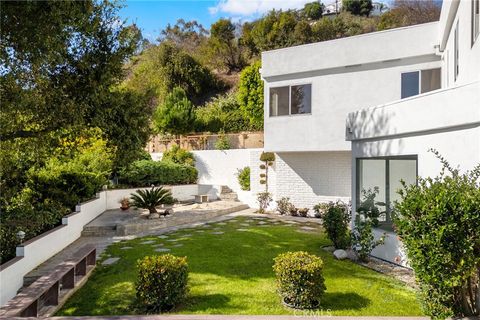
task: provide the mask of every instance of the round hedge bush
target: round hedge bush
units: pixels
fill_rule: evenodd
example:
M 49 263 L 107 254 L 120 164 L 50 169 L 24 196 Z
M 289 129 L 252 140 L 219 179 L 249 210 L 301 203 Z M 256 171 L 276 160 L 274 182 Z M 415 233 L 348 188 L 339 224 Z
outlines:
M 169 311 L 182 301 L 186 297 L 188 290 L 187 286 L 188 272 L 188 267 L 186 257 L 178 257 L 168 254 L 157 256 L 147 256 L 137 261 L 138 277 L 136 283 L 136 294 L 137 300 L 144 309 L 149 312 L 156 312 Z
M 274 264 L 273 268 L 276 275 L 278 290 L 282 298 L 284 303 L 292 307 L 300 309 L 311 309 L 319 306 L 323 294 L 326 289 L 322 272 L 323 268 L 323 261 L 318 257 L 302 251 L 296 252 L 288 252 L 278 255 L 274 260 Z

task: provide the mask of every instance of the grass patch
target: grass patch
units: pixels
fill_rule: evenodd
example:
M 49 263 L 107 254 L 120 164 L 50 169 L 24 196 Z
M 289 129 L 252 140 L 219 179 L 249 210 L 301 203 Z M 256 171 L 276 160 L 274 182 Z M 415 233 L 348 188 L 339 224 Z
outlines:
M 172 249 L 170 253 L 179 256 L 187 256 L 190 273 L 190 293 L 187 301 L 176 309 L 173 313 L 194 314 L 239 314 L 252 315 L 269 314 L 274 315 L 293 314 L 293 311 L 283 306 L 276 292 L 275 280 L 272 268 L 274 257 L 283 252 L 302 250 L 318 255 L 324 260 L 324 276 L 327 289 L 321 303 L 321 309 L 324 315 L 376 316 L 413 316 L 422 314 L 414 292 L 398 281 L 348 261 L 337 261 L 320 247 L 330 244 L 322 230 L 307 232 L 298 229 L 303 225 L 318 227 L 314 223 L 291 226 L 285 223 L 273 224 L 268 219 L 260 220 L 242 217 L 223 225 L 213 223 L 207 228 L 202 227 L 186 229 L 167 234 L 168 239 L 151 236 L 113 244 L 105 251 L 109 256 L 122 258 L 116 263 L 109 266 L 99 265 L 87 283 L 73 295 L 57 315 L 128 315 L 141 313 L 135 306 L 134 282 L 136 277 L 135 265 L 137 260 L 147 255 L 162 254 L 154 251 L 156 246 Z M 140 244 L 150 239 L 156 243 Z M 268 221 L 265 225 L 258 224 L 259 221 Z M 222 230 L 225 234 L 211 234 Z M 249 221 L 250 226 L 240 225 Z M 175 242 L 167 241 L 170 239 L 179 239 Z M 122 250 L 129 245 L 132 249 Z M 243 232 L 236 229 L 248 229 Z M 180 243 L 184 246 L 174 247 Z

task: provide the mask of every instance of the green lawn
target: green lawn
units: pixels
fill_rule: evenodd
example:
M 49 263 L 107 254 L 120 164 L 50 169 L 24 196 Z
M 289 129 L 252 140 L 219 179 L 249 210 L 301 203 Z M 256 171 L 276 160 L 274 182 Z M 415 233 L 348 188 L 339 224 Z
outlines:
M 324 251 L 320 247 L 330 243 L 320 229 L 308 232 L 300 230 L 300 226 L 318 227 L 318 224 L 309 223 L 293 226 L 283 223 L 272 225 L 272 220 L 266 219 L 268 225 L 260 225 L 256 219 L 247 226 L 240 225 L 252 218 L 241 217 L 224 225 L 212 223 L 208 229 L 202 227 L 186 229 L 168 234 L 169 239 L 176 238 L 179 242 L 172 242 L 153 236 L 115 243 L 107 249 L 106 253 L 112 256 L 121 258 L 117 263 L 109 266 L 99 265 L 89 280 L 66 304 L 57 315 L 121 315 L 136 314 L 134 283 L 136 275 L 135 267 L 136 261 L 146 255 L 161 254 L 154 251 L 153 245 L 162 243 L 175 255 L 188 257 L 190 293 L 189 298 L 174 312 L 188 314 L 292 314 L 293 311 L 283 306 L 276 292 L 274 274 L 272 270 L 273 258 L 281 252 L 303 250 L 321 256 L 325 265 L 324 273 L 326 281 L 327 291 L 322 299 L 321 308 L 324 315 L 395 315 L 402 316 L 422 314 L 414 292 L 395 280 L 348 261 L 340 261 L 333 259 L 330 253 Z M 155 244 L 140 244 L 148 240 L 154 240 Z M 224 234 L 211 234 L 216 231 L 224 231 Z M 126 246 L 134 247 L 126 250 L 120 248 Z M 180 247 L 173 247 L 179 243 L 184 245 Z M 241 227 L 247 231 L 237 231 Z

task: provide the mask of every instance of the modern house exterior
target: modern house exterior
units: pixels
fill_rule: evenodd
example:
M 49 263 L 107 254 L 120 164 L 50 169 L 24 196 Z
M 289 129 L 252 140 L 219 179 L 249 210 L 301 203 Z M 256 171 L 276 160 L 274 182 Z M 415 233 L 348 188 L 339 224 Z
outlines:
M 467 171 L 480 161 L 480 73 L 479 0 L 445 1 L 442 6 L 440 21 L 329 41 L 264 52 L 262 56 L 262 74 L 265 84 L 265 150 L 277 153 L 275 186 L 273 192 L 276 199 L 286 196 L 297 206 L 311 207 L 318 202 L 338 199 L 352 199 L 353 213 L 361 200 L 362 190 L 378 188 L 377 200 L 386 204 L 380 228 L 375 232 L 379 235 L 386 232 L 388 236 L 385 245 L 377 247 L 372 254 L 380 258 L 406 266 L 407 261 L 392 227 L 390 216 L 401 180 L 415 184 L 417 176 L 437 176 L 442 166 L 429 149 L 436 149 L 453 164 Z

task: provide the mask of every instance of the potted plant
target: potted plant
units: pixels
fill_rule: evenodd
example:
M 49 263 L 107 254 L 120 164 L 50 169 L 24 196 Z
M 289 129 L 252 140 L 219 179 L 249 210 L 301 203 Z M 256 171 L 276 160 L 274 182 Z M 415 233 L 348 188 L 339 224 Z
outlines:
M 151 219 L 159 218 L 160 217 L 156 207 L 165 204 L 174 204 L 174 199 L 170 190 L 162 187 L 155 188 L 153 185 L 151 189 L 141 190 L 137 190 L 136 193 L 131 195 L 132 204 L 136 207 L 149 210 L 149 214 L 148 218 Z
M 130 199 L 126 197 L 123 197 L 123 198 L 119 200 L 119 202 L 121 205 L 120 209 L 123 211 L 128 210 L 130 207 Z

